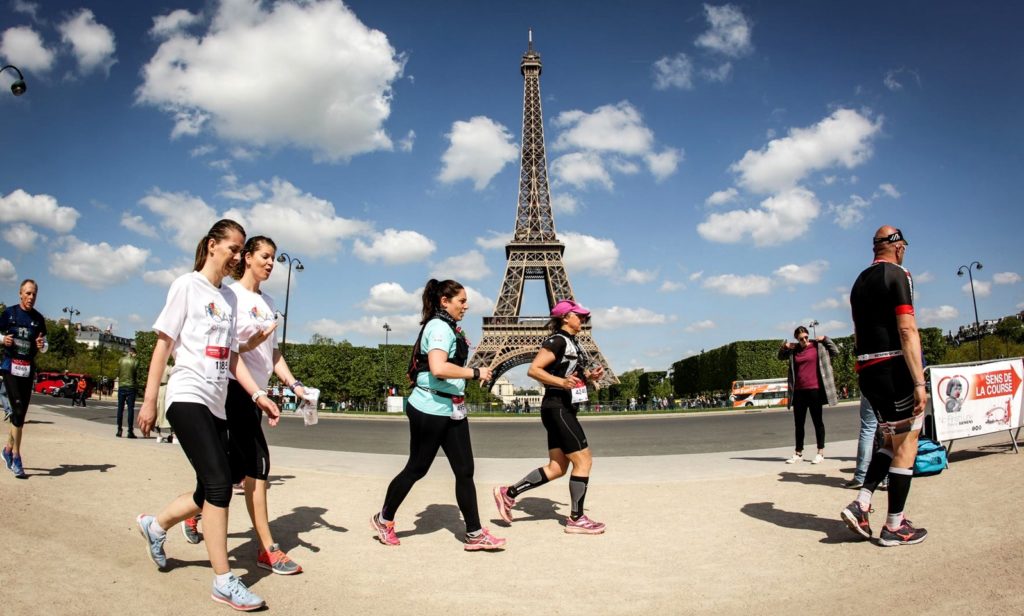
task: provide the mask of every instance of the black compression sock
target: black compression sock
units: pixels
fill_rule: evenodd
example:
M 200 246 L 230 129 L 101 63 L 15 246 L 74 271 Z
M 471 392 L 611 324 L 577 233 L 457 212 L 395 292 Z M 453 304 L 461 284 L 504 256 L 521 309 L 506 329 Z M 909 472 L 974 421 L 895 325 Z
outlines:
M 588 485 L 589 477 L 583 477 L 571 476 L 569 484 L 571 501 L 571 519 L 575 521 L 579 519 L 583 514 L 585 499 Z
M 533 470 L 517 483 L 507 488 L 507 495 L 511 498 L 515 498 L 521 493 L 540 486 L 549 481 L 542 467 Z

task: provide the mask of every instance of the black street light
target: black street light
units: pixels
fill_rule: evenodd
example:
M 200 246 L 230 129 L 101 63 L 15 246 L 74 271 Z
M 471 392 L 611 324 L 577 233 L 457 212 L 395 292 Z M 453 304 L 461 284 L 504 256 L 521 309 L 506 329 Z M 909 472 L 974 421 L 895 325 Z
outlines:
M 815 331 L 816 326 L 820 325 L 819 321 L 817 320 L 812 320 L 808 325 L 808 327 L 810 327 L 812 331 L 812 339 L 816 339 L 816 329 Z
M 969 278 L 975 317 L 975 332 L 977 336 L 978 359 L 980 362 L 982 358 L 981 341 L 981 331 L 978 316 L 975 292 L 973 282 L 972 269 L 981 270 L 983 265 L 979 262 L 975 261 L 968 265 L 961 265 L 958 269 L 957 275 L 962 278 L 965 268 Z
M 26 92 L 27 86 L 20 70 L 12 65 L 7 65 L 0 68 L 0 74 L 5 70 L 10 69 L 17 73 L 18 77 L 11 85 L 11 90 L 14 96 L 21 96 Z
M 389 333 L 393 330 L 387 322 L 386 322 L 382 325 L 385 332 L 385 346 L 383 351 L 384 371 L 384 385 L 386 397 L 390 394 L 388 383 L 387 352 Z
M 68 314 L 69 327 L 73 328 L 74 324 L 73 321 L 73 317 L 81 315 L 80 311 L 76 309 L 72 306 L 67 306 L 62 309 L 62 312 Z
M 277 257 L 277 261 L 281 263 L 288 262 L 288 274 L 286 288 L 286 302 L 284 314 L 284 325 L 281 346 L 281 352 L 284 353 L 286 341 L 289 309 L 290 283 L 292 268 L 294 264 L 296 271 L 303 271 L 304 267 L 301 261 L 297 258 L 292 257 L 287 253 L 283 252 Z

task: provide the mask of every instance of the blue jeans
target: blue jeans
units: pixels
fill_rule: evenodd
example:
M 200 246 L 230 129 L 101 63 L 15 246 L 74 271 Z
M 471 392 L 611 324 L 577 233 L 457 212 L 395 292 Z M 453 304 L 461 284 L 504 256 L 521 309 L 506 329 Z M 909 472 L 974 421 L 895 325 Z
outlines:
M 866 397 L 862 395 L 860 401 L 860 427 L 856 467 L 854 479 L 863 483 L 873 454 L 878 421 L 873 409 Z
M 128 415 L 127 428 L 129 433 L 132 433 L 134 428 L 134 408 L 136 393 L 135 387 L 118 387 L 118 394 L 117 426 L 119 431 L 121 431 L 123 414 L 126 404 L 128 408 Z

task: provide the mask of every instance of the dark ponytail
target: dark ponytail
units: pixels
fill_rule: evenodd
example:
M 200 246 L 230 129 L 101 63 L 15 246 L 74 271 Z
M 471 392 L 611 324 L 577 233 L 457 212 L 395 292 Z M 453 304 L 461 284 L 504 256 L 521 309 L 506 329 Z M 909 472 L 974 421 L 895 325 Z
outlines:
M 239 262 L 232 275 L 235 280 L 241 280 L 244 275 L 246 268 L 246 256 L 255 252 L 259 249 L 261 245 L 265 244 L 276 252 L 277 247 L 273 240 L 268 237 L 262 236 L 255 236 L 247 240 L 241 253 Z
M 442 297 L 451 299 L 464 289 L 463 285 L 456 281 L 452 280 L 445 280 L 440 282 L 435 279 L 430 279 L 425 285 L 422 296 L 422 300 L 421 325 L 425 324 L 431 319 L 433 315 L 442 310 L 440 301 Z
M 208 256 L 208 243 L 211 239 L 219 242 L 226 239 L 231 230 L 236 230 L 245 238 L 245 232 L 243 227 L 235 221 L 230 219 L 221 219 L 214 224 L 203 238 L 198 243 L 195 256 L 194 271 L 200 271 L 204 266 Z

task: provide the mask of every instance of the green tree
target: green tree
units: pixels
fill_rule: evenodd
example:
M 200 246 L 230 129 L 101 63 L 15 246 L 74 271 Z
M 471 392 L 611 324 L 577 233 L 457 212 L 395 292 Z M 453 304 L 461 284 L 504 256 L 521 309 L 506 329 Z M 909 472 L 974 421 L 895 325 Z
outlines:
M 1024 342 L 1024 323 L 1014 315 L 1000 320 L 996 326 L 994 335 L 1002 340 L 1005 344 L 1014 343 L 1019 344 Z
M 46 319 L 48 352 L 37 356 L 37 365 L 40 370 L 61 371 L 70 367 L 70 360 L 78 354 L 79 350 L 74 332 L 50 319 Z
M 626 372 L 619 375 L 619 383 L 610 387 L 610 392 L 611 400 L 628 400 L 639 396 L 639 385 L 640 377 L 643 372 L 642 368 Z

